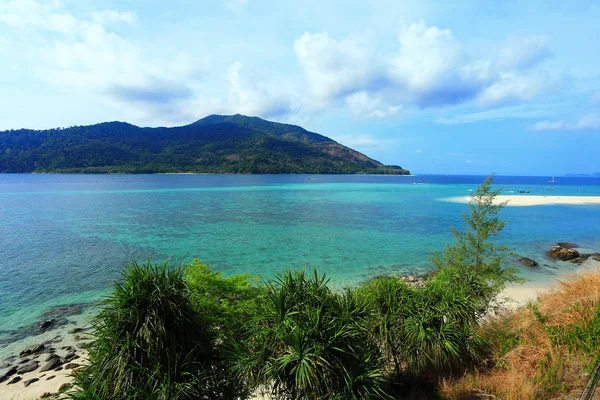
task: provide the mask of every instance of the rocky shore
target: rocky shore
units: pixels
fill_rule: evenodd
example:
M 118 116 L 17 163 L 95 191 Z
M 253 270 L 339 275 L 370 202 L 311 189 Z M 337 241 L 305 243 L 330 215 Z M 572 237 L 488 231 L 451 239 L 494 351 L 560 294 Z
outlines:
M 42 314 L 40 321 L 33 326 L 25 327 L 21 329 L 4 333 L 5 339 L 3 344 L 12 343 L 11 349 L 19 342 L 22 346 L 11 354 L 0 359 L 0 398 L 12 400 L 46 398 L 50 399 L 57 398 L 60 392 L 68 388 L 75 372 L 88 362 L 87 357 L 86 346 L 90 340 L 90 326 L 77 326 L 72 317 L 80 314 L 90 305 L 66 305 L 51 309 Z M 27 345 L 23 343 L 32 343 Z

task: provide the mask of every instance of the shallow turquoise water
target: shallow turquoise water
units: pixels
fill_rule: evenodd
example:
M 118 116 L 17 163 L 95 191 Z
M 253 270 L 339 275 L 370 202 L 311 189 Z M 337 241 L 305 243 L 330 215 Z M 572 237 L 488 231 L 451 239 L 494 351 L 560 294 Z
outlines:
M 245 273 L 269 277 L 288 267 L 316 266 L 330 274 L 335 285 L 351 284 L 380 273 L 424 273 L 430 270 L 427 258 L 432 250 L 440 250 L 451 239 L 449 225 L 460 226 L 465 205 L 438 201 L 444 197 L 467 195 L 484 177 L 417 176 L 413 177 L 283 175 L 279 176 L 188 175 L 0 175 L 0 332 L 34 323 L 45 309 L 53 306 L 99 299 L 129 260 L 168 259 L 185 262 L 197 257 L 228 274 Z M 537 272 L 523 271 L 526 277 L 535 281 L 547 280 L 559 272 L 573 268 L 572 264 L 551 262 L 542 255 L 556 241 L 572 241 L 592 250 L 600 251 L 600 205 L 579 206 L 506 207 L 502 217 L 513 220 L 501 237 L 501 242 L 513 246 L 517 252 L 549 265 Z M 528 189 L 533 194 L 570 195 L 600 195 L 600 179 L 557 178 L 558 184 L 548 186 L 547 178 L 497 177 L 506 194 Z

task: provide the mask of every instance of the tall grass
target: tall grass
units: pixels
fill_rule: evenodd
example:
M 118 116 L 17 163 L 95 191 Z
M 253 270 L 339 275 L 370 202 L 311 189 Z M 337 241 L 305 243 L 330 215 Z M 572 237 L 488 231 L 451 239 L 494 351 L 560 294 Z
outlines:
M 557 288 L 540 296 L 537 301 L 529 306 L 487 321 L 481 328 L 481 335 L 490 345 L 492 367 L 487 370 L 468 374 L 457 380 L 446 380 L 442 386 L 442 393 L 449 399 L 459 398 L 457 393 L 479 390 L 506 400 L 527 399 L 551 399 L 568 394 L 578 397 L 583 390 L 595 361 L 600 353 L 600 270 L 581 273 L 560 282 Z

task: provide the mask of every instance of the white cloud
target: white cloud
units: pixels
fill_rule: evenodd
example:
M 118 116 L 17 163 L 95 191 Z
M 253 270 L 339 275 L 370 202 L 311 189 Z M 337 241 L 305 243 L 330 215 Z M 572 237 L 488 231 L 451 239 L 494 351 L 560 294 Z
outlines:
M 375 84 L 381 73 L 377 54 L 374 52 L 375 44 L 368 36 L 356 36 L 339 41 L 330 37 L 327 32 L 312 34 L 306 32 L 294 42 L 294 51 L 297 59 L 304 73 L 308 87 L 308 93 L 310 97 L 305 107 L 318 109 L 324 107 L 337 100 L 366 89 Z
M 421 149 L 417 149 L 416 151 L 415 149 L 415 153 L 420 153 L 418 154 L 422 153 L 422 150 Z
M 508 39 L 498 54 L 496 61 L 496 67 L 500 70 L 520 70 L 530 68 L 540 63 L 552 55 L 549 46 L 549 38 L 544 36 L 533 36 L 517 37 L 513 36 Z
M 530 130 L 537 131 L 568 131 L 591 130 L 600 130 L 600 114 L 591 114 L 582 117 L 576 122 L 572 123 L 561 121 L 541 121 L 530 127 Z
M 568 79 L 565 77 L 554 77 L 542 71 L 537 71 L 526 74 L 522 73 L 502 73 L 494 83 L 487 87 L 479 94 L 477 99 L 479 104 L 484 107 L 494 106 L 519 101 L 529 101 L 534 99 L 541 95 L 559 90 L 567 84 Z
M 333 139 L 346 146 L 362 151 L 378 151 L 380 152 L 395 151 L 397 146 L 400 142 L 400 140 L 396 138 L 380 138 L 374 135 L 359 133 L 353 134 L 332 136 Z
M 398 49 L 385 54 L 379 53 L 373 35 L 354 35 L 341 40 L 332 37 L 327 33 L 304 33 L 294 44 L 295 54 L 306 80 L 307 92 L 301 106 L 305 111 L 316 111 L 345 103 L 353 114 L 368 117 L 382 118 L 397 115 L 400 110 L 410 107 L 425 108 L 461 104 L 476 98 L 479 107 L 487 108 L 509 103 L 530 101 L 544 94 L 560 89 L 569 80 L 562 76 L 554 76 L 538 68 L 538 64 L 550 56 L 549 40 L 543 36 L 514 37 L 509 39 L 494 59 L 473 60 L 451 30 L 427 25 L 423 20 L 410 24 L 401 26 L 398 35 Z
M 460 124 L 481 122 L 481 121 L 510 119 L 521 118 L 540 118 L 548 115 L 561 106 L 558 104 L 542 104 L 540 105 L 524 105 L 504 107 L 472 113 L 454 115 L 450 117 L 440 117 L 435 120 L 436 123 L 445 124 Z
M 290 110 L 289 97 L 267 84 L 256 79 L 250 79 L 242 74 L 243 65 L 238 61 L 229 66 L 228 77 L 230 96 L 230 102 L 239 113 L 253 115 L 261 115 L 267 117 L 279 116 L 283 114 L 287 114 Z
M 12 28 L 21 31 L 32 29 L 41 29 L 66 34 L 71 32 L 76 28 L 77 20 L 69 13 L 60 11 L 61 2 L 57 0 L 42 3 L 32 0 L 13 0 L 0 3 L 0 22 L 6 24 Z

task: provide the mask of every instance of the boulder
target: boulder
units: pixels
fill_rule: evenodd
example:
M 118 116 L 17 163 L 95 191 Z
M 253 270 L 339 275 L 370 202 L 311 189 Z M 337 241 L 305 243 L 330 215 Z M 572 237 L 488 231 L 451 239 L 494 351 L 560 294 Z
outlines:
M 41 344 L 37 344 L 26 347 L 22 352 L 21 350 L 20 356 L 25 356 L 39 353 L 40 352 L 45 348 L 44 344 L 39 343 Z
M 64 366 L 65 370 L 68 370 L 76 368 L 80 366 L 80 364 L 74 363 L 69 363 Z
M 31 372 L 37 369 L 39 365 L 36 361 L 32 361 L 22 366 L 17 370 L 17 374 L 22 374 L 26 373 Z
M 33 383 L 39 381 L 39 379 L 37 378 L 32 378 L 23 382 L 25 387 L 27 387 Z
M 8 385 L 10 385 L 18 382 L 21 381 L 22 377 L 18 376 L 16 376 L 12 378 L 7 384 Z
M 569 249 L 571 249 L 579 247 L 578 245 L 573 243 L 567 242 L 558 242 L 557 245 L 564 248 Z
M 63 362 L 66 363 L 67 363 L 80 357 L 80 356 L 76 354 L 73 352 L 74 353 L 69 353 L 63 358 Z
M 517 261 L 530 268 L 538 267 L 539 265 L 536 261 L 527 257 L 519 257 Z
M 11 366 L 5 373 L 5 376 L 11 376 L 17 373 L 17 369 L 19 369 L 15 366 Z
M 56 368 L 63 364 L 59 357 L 54 357 L 49 360 L 44 364 L 40 370 L 40 372 L 43 372 L 51 370 Z
M 53 353 L 50 354 L 49 354 L 45 357 L 44 361 L 50 361 L 52 359 L 56 358 L 60 358 L 57 354 Z
M 39 398 L 42 399 L 49 398 L 53 396 L 53 393 L 47 392 L 45 392 L 41 394 Z
M 563 247 L 559 243 L 551 248 L 547 253 L 548 256 L 555 259 L 566 261 L 574 259 L 580 257 L 580 253 L 576 250 L 572 248 L 568 247 Z
M 9 376 L 3 375 L 1 375 L 0 378 L 0 383 L 2 383 L 8 380 L 9 378 Z

